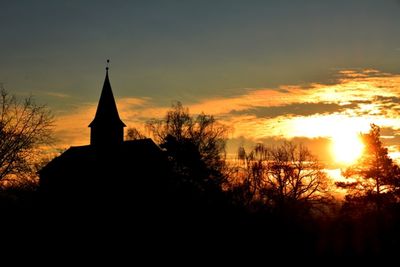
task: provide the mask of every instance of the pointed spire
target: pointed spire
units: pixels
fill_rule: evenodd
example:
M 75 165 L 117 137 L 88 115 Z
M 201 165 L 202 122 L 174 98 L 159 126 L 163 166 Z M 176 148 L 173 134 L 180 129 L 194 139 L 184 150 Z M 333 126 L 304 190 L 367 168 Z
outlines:
M 109 60 L 107 60 L 106 74 L 100 98 L 96 112 L 95 117 L 89 126 L 92 129 L 91 134 L 91 140 L 96 140 L 98 135 L 100 139 L 104 139 L 99 135 L 103 136 L 104 132 L 118 132 L 126 126 L 122 121 L 119 116 L 116 104 L 109 79 L 108 70 L 109 72 Z M 101 130 L 101 132 L 98 131 Z M 122 138 L 123 141 L 123 135 Z

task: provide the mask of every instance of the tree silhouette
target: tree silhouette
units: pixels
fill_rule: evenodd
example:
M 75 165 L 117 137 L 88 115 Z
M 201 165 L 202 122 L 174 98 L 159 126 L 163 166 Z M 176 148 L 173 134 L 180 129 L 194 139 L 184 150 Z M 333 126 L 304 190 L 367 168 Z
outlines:
M 52 132 L 53 118 L 48 109 L 44 106 L 37 105 L 31 96 L 20 101 L 14 96 L 9 95 L 5 89 L 1 86 L 0 91 L 0 181 L 14 182 L 29 179 L 36 175 L 37 165 L 40 160 L 38 157 L 39 146 L 48 144 L 52 140 L 51 135 Z
M 242 200 L 249 205 L 256 202 L 285 211 L 291 210 L 295 208 L 299 210 L 307 210 L 307 208 L 320 203 L 326 199 L 327 187 L 328 183 L 326 175 L 323 171 L 322 166 L 310 152 L 306 147 L 289 142 L 286 142 L 281 145 L 276 147 L 267 147 L 260 143 L 248 154 L 243 147 L 239 148 L 239 154 L 238 152 L 239 166 L 238 171 L 234 181 L 232 181 L 233 189 L 242 196 Z
M 225 165 L 225 149 L 227 128 L 223 125 L 217 122 L 213 116 L 202 113 L 196 116 L 191 116 L 187 108 L 184 108 L 180 102 L 177 102 L 172 105 L 172 109 L 168 111 L 164 119 L 159 120 L 155 119 L 148 122 L 147 127 L 157 143 L 166 150 L 175 172 L 201 187 L 203 187 L 207 184 L 221 184 L 223 179 L 223 172 Z
M 385 148 L 380 140 L 380 127 L 372 123 L 369 133 L 361 135 L 365 147 L 362 155 L 357 163 L 347 168 L 342 174 L 346 178 L 350 181 L 335 183 L 338 187 L 347 189 L 346 201 L 348 205 L 355 205 L 359 204 L 380 211 L 384 205 L 394 201 L 393 191 L 398 183 L 400 172 L 399 168 L 389 156 L 387 148 Z

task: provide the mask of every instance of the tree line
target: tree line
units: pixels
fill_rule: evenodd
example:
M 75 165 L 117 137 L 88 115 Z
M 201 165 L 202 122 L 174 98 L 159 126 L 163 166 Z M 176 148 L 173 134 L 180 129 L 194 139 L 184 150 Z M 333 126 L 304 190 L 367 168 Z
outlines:
M 228 128 L 216 120 L 213 116 L 202 113 L 196 116 L 190 115 L 189 110 L 177 101 L 163 119 L 154 119 L 145 124 L 149 134 L 161 147 L 166 149 L 167 153 L 177 172 L 188 177 L 194 183 L 210 182 L 229 194 L 233 201 L 242 205 L 253 208 L 261 206 L 277 208 L 282 211 L 286 209 L 313 212 L 326 209 L 335 199 L 333 194 L 337 188 L 346 190 L 343 208 L 352 210 L 379 211 L 399 202 L 400 170 L 398 165 L 389 157 L 388 150 L 380 140 L 380 127 L 372 123 L 368 133 L 359 134 L 365 147 L 361 157 L 353 164 L 342 171 L 342 176 L 347 180 L 343 182 L 335 182 L 327 176 L 322 163 L 304 145 L 286 141 L 276 146 L 267 146 L 261 143 L 256 145 L 249 152 L 243 147 L 239 147 L 234 163 L 226 160 L 225 150 Z M 130 140 L 145 138 L 147 136 L 135 128 L 129 128 L 125 139 Z
M 372 123 L 369 133 L 360 134 L 365 147 L 362 155 L 356 163 L 342 171 L 342 175 L 348 181 L 333 184 L 324 171 L 324 167 L 306 146 L 287 141 L 271 148 L 261 143 L 249 151 L 240 146 L 234 163 L 227 161 L 225 152 L 228 128 L 210 115 L 204 113 L 194 116 L 179 102 L 175 102 L 163 119 L 152 119 L 146 123 L 147 136 L 135 128 L 128 128 L 125 139 L 134 140 L 150 137 L 166 151 L 175 173 L 180 174 L 181 178 L 202 188 L 215 187 L 229 195 L 232 201 L 253 209 L 260 206 L 273 207 L 282 210 L 317 210 L 334 199 L 331 193 L 337 188 L 346 189 L 346 194 L 343 207 L 347 210 L 360 210 L 358 206 L 363 204 L 363 209 L 379 211 L 399 202 L 400 186 L 400 167 L 388 156 L 388 151 L 380 141 L 380 127 Z M 39 157 L 39 149 L 44 145 L 50 145 L 53 141 L 52 132 L 54 119 L 49 109 L 45 106 L 37 105 L 31 96 L 20 101 L 1 87 L 0 108 L 0 180 L 3 186 L 7 184 L 34 184 L 37 179 L 36 172 L 46 161 Z M 298 209 L 299 204 L 302 208 Z

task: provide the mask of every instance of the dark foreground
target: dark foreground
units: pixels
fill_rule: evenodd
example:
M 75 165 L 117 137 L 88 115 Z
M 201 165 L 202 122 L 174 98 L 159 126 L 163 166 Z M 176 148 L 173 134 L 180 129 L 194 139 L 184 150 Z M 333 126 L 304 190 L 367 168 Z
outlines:
M 351 258 L 364 260 L 373 259 L 390 259 L 398 253 L 400 246 L 400 212 L 395 210 L 389 215 L 378 216 L 371 214 L 356 218 L 345 216 L 337 216 L 333 218 L 303 218 L 269 212 L 251 212 L 222 201 L 214 202 L 188 195 L 184 196 L 178 194 L 174 196 L 144 200 L 140 197 L 108 195 L 103 192 L 104 196 L 66 201 L 45 198 L 37 192 L 11 192 L 3 195 L 1 202 L 2 218 L 1 222 L 3 245 L 21 253 L 32 252 L 37 256 L 51 254 L 61 259 L 70 260 L 82 258 L 99 260 L 103 258 L 114 259 L 116 263 L 121 261 L 132 263 L 145 260 L 147 265 L 161 260 L 188 263 L 217 259 L 227 262 L 239 260 L 268 262 L 270 258 L 284 261 L 301 260 L 311 260 L 316 258 L 337 259 Z

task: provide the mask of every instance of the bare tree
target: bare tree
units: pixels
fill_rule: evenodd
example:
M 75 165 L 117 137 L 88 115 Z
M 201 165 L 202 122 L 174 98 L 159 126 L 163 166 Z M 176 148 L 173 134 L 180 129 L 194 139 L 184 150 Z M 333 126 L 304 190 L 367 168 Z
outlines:
M 125 138 L 125 140 L 136 140 L 145 139 L 146 137 L 145 135 L 140 132 L 137 128 L 131 127 L 133 128 L 128 128 L 127 131 Z
M 49 144 L 52 139 L 51 132 L 52 134 L 53 118 L 50 112 L 46 106 L 37 105 L 34 101 L 32 97 L 25 98 L 23 101 L 19 101 L 15 96 L 9 95 L 5 89 L 1 86 L 0 91 L 0 181 L 4 182 L 16 181 L 23 179 L 29 179 L 33 177 L 37 169 L 37 165 L 41 159 L 39 158 L 41 146 Z
M 227 127 L 219 123 L 213 116 L 202 113 L 196 116 L 191 116 L 187 108 L 184 108 L 180 102 L 174 103 L 171 110 L 167 112 L 165 118 L 159 120 L 155 119 L 147 122 L 147 128 L 158 144 L 165 148 L 174 166 L 176 172 L 196 180 L 212 180 L 219 183 L 222 176 L 222 172 L 225 165 L 225 150 Z
M 245 148 L 240 148 L 238 153 L 239 163 L 238 171 L 234 181 L 232 182 L 234 190 L 241 190 L 242 197 L 248 205 L 257 201 L 279 209 L 285 209 L 296 206 L 299 204 L 311 206 L 315 204 L 322 203 L 326 196 L 328 184 L 328 180 L 321 164 L 311 154 L 306 147 L 289 142 L 286 142 L 281 145 L 276 147 L 267 147 L 262 144 L 258 144 L 250 153 L 246 153 Z

